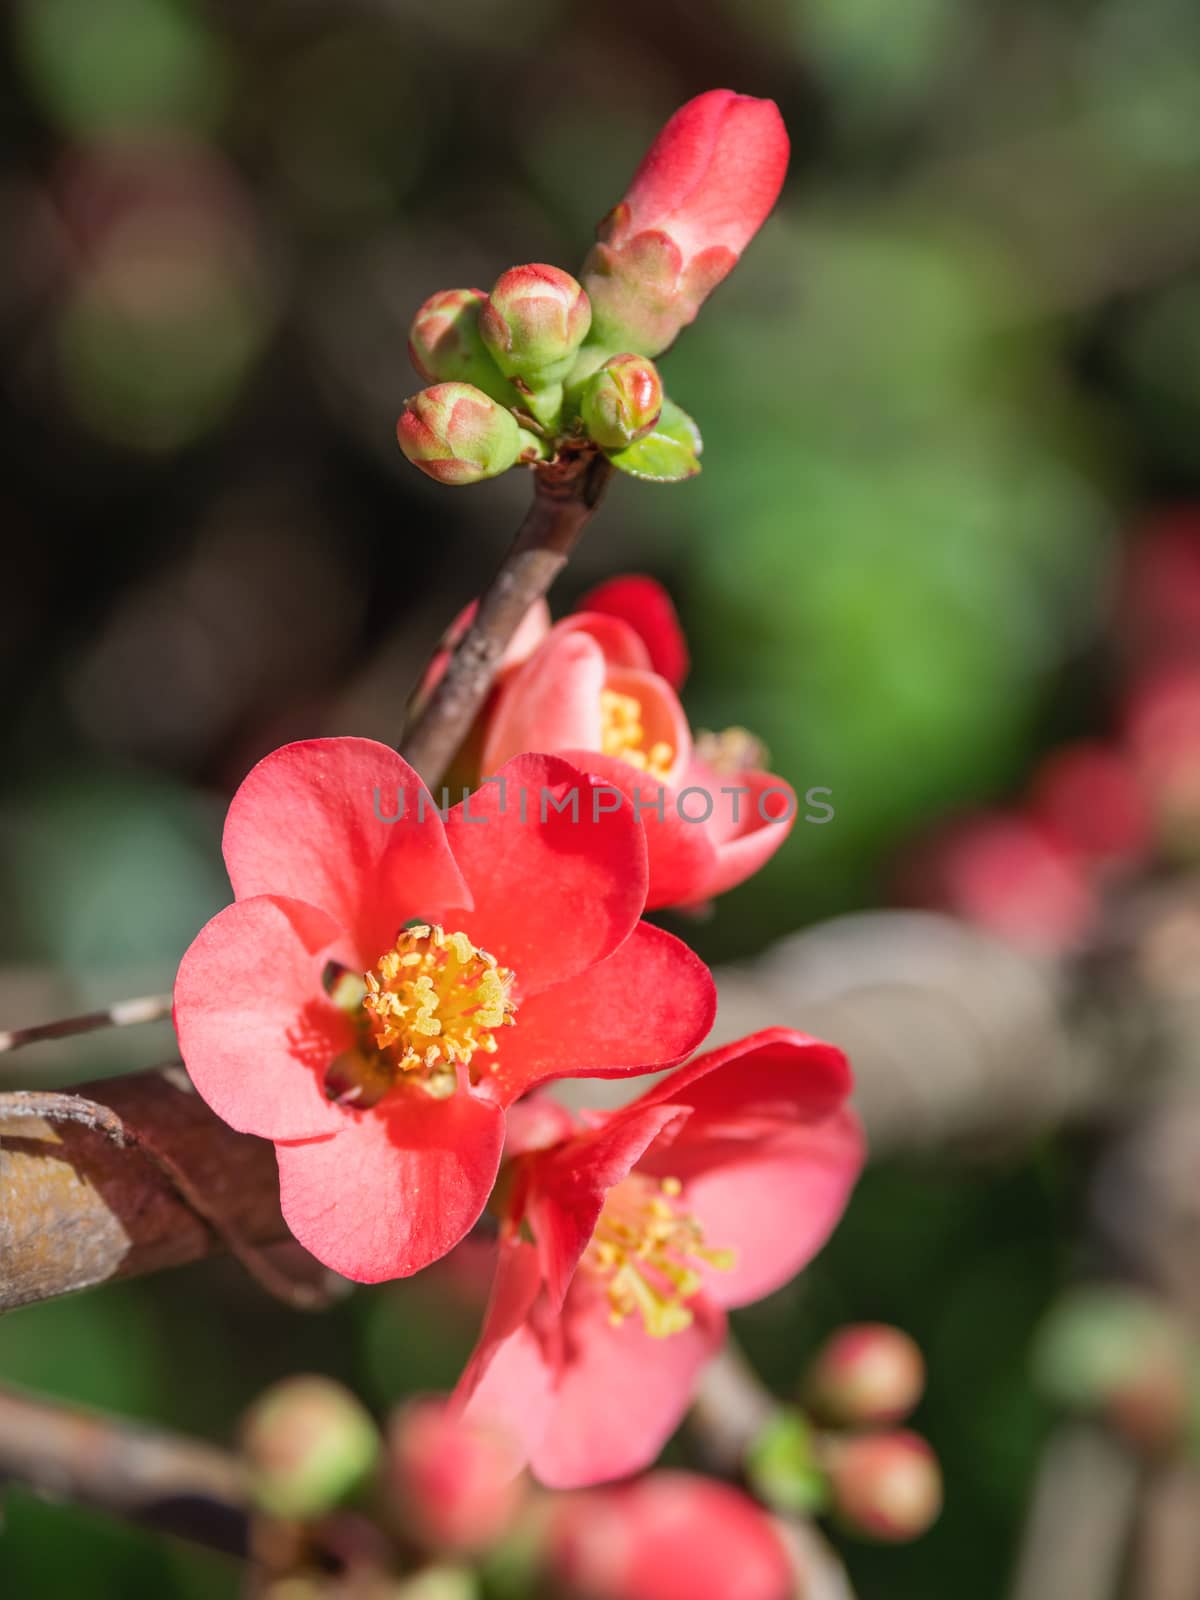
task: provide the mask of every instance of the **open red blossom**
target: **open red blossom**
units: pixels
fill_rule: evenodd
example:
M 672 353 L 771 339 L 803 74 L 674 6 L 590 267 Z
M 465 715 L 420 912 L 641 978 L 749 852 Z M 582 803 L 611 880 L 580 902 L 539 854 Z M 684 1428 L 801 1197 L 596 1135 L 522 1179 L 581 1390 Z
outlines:
M 625 1486 L 558 1497 L 551 1508 L 548 1548 L 550 1569 L 569 1592 L 591 1600 L 788 1600 L 797 1593 L 797 1580 L 783 1542 L 770 1518 L 743 1491 L 689 1472 L 657 1472 Z
M 783 185 L 790 145 L 780 112 L 773 102 L 719 89 L 702 94 L 684 105 L 669 120 L 642 161 L 622 201 L 601 222 L 581 275 L 593 309 L 593 338 L 614 348 L 654 357 L 669 346 L 680 329 L 693 320 L 707 295 L 726 277 L 771 210 Z
M 535 1097 L 512 1123 L 496 1279 L 480 1341 L 455 1394 L 467 1417 L 499 1426 L 522 1443 L 535 1476 L 552 1488 L 581 1487 L 630 1474 L 650 1464 L 683 1415 L 700 1372 L 724 1340 L 726 1309 L 755 1301 L 785 1283 L 815 1255 L 840 1217 L 861 1166 L 864 1145 L 857 1120 L 846 1104 L 852 1078 L 844 1055 L 831 1046 L 783 1028 L 766 1030 L 695 1059 L 618 1112 L 590 1115 L 576 1128 L 562 1109 Z
M 284 746 L 255 766 L 233 798 L 225 826 L 224 853 L 236 900 L 202 930 L 183 959 L 175 988 L 175 1021 L 184 1060 L 200 1094 L 228 1124 L 276 1143 L 283 1213 L 294 1234 L 320 1261 L 365 1282 L 412 1273 L 451 1250 L 478 1218 L 497 1175 L 507 1107 L 537 1083 L 561 1075 L 624 1075 L 679 1061 L 708 1032 L 715 1004 L 711 976 L 681 942 L 639 920 L 647 883 L 643 836 L 630 807 L 600 811 L 590 805 L 587 776 L 559 759 L 529 756 L 508 764 L 493 782 L 442 818 L 417 774 L 393 750 L 369 740 L 336 737 Z
M 675 691 L 687 670 L 687 651 L 671 602 L 659 585 L 645 577 L 625 577 L 595 591 L 600 609 L 584 608 L 553 627 L 520 667 L 512 671 L 490 707 L 482 742 L 482 771 L 491 772 L 520 752 L 545 749 L 561 754 L 628 798 L 646 830 L 650 874 L 647 907 L 701 903 L 733 887 L 760 869 L 785 840 L 797 813 L 796 794 L 782 779 L 759 768 L 757 743 L 739 730 L 707 740 L 702 751 L 694 748 L 688 723 Z

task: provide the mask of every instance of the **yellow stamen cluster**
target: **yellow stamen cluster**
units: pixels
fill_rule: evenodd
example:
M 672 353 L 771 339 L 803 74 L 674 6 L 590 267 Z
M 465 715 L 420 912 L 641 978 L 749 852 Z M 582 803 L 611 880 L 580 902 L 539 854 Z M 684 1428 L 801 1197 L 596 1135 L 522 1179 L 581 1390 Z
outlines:
M 767 767 L 769 756 L 765 746 L 757 737 L 742 727 L 734 726 L 719 732 L 702 731 L 696 736 L 695 752 L 703 763 L 719 775 L 738 775 L 749 770 Z
M 683 1189 L 678 1179 L 666 1177 L 659 1183 L 635 1174 L 616 1186 L 609 1195 L 584 1259 L 586 1267 L 605 1280 L 611 1323 L 616 1326 L 635 1313 L 640 1314 L 648 1335 L 659 1339 L 685 1330 L 693 1322 L 693 1313 L 686 1303 L 702 1288 L 701 1263 L 723 1271 L 734 1266 L 734 1251 L 705 1247 L 702 1230 L 696 1219 L 683 1213 L 676 1203 Z
M 656 741 L 646 750 L 646 735 L 642 720 L 643 707 L 635 696 L 604 688 L 601 692 L 601 746 L 603 753 L 617 758 L 661 780 L 668 776 L 674 757 L 674 748 L 667 741 Z
M 437 925 L 419 924 L 405 930 L 364 979 L 366 990 L 363 999 L 373 1043 L 393 1068 L 403 1072 L 423 1070 L 428 1074 L 452 1073 L 455 1065 L 469 1063 L 477 1050 L 491 1055 L 498 1048 L 495 1031 L 514 1022 L 515 1005 L 510 997 L 515 975 L 459 932 L 447 932 Z

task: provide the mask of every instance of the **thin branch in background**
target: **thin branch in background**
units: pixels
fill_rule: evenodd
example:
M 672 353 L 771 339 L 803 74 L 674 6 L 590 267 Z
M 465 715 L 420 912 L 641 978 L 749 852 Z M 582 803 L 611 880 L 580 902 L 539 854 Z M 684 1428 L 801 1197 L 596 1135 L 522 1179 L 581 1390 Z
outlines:
M 0 1482 L 15 1481 L 50 1499 L 64 1499 L 189 1539 L 226 1554 L 245 1556 L 249 1549 L 249 1508 L 244 1467 L 234 1456 L 197 1442 L 0 1386 Z
M 171 995 L 154 995 L 118 1002 L 107 1008 L 49 1022 L 0 1032 L 0 1055 L 35 1043 L 60 1039 L 113 1027 L 122 1027 L 165 1020 L 171 1016 L 172 1000 Z
M 456 647 L 439 682 L 414 715 L 400 745 L 400 751 L 431 787 L 441 779 L 485 700 L 507 646 L 531 606 L 546 595 L 601 500 L 613 470 L 605 457 L 591 450 L 534 469 L 534 501 L 503 564 L 480 601 L 475 617 Z

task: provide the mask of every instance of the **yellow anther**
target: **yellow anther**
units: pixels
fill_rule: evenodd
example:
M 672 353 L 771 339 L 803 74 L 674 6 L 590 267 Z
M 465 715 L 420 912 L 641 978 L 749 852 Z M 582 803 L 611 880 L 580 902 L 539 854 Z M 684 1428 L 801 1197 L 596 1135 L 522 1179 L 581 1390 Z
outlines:
M 452 1092 L 455 1065 L 469 1063 L 477 1051 L 491 1054 L 497 1050 L 496 1030 L 514 1022 L 515 1004 L 510 997 L 515 975 L 459 932 L 447 932 L 437 925 L 417 925 L 402 931 L 395 944 L 364 977 L 365 989 L 363 1000 L 372 1044 L 396 1071 L 422 1071 L 440 1093 Z
M 604 688 L 601 692 L 601 746 L 603 753 L 616 757 L 660 780 L 668 777 L 674 758 L 674 750 L 669 742 L 658 740 L 647 749 L 641 702 L 635 696 Z
M 699 1223 L 677 1206 L 683 1184 L 672 1176 L 657 1182 L 635 1174 L 611 1190 L 584 1258 L 585 1266 L 605 1281 L 610 1320 L 617 1327 L 631 1314 L 640 1314 L 647 1333 L 653 1338 L 667 1337 L 690 1327 L 694 1315 L 687 1303 L 703 1286 L 702 1264 L 724 1271 L 734 1266 L 734 1252 L 706 1247 Z

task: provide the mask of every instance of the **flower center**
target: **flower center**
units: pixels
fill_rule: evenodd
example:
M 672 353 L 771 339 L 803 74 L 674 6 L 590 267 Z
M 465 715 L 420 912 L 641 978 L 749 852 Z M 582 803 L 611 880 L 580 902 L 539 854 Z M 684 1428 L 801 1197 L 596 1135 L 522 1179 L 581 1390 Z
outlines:
M 668 776 L 674 757 L 673 747 L 666 741 L 655 741 L 647 750 L 642 705 L 636 696 L 605 688 L 601 692 L 601 746 L 603 753 L 620 759 L 628 764 L 661 780 Z
M 514 1022 L 515 1004 L 510 997 L 515 975 L 459 932 L 447 932 L 437 925 L 417 924 L 402 931 L 395 943 L 364 976 L 366 991 L 362 998 L 374 1047 L 400 1072 L 440 1073 L 469 1062 L 478 1050 L 490 1054 L 497 1050 L 496 1030 Z
M 686 1303 L 702 1288 L 701 1264 L 728 1271 L 736 1261 L 733 1250 L 707 1248 L 700 1224 L 676 1204 L 683 1189 L 679 1179 L 667 1177 L 659 1182 L 634 1174 L 611 1189 L 583 1260 L 586 1267 L 605 1281 L 612 1325 L 618 1326 L 633 1313 L 640 1314 L 648 1336 L 660 1339 L 685 1330 L 693 1322 L 693 1313 Z

